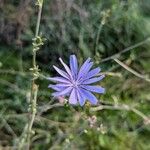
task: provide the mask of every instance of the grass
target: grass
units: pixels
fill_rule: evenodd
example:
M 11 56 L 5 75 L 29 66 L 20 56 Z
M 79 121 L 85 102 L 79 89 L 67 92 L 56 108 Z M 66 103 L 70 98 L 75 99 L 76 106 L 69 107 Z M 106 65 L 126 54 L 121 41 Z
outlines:
M 67 104 L 63 106 L 56 101 L 51 96 L 51 90 L 47 88 L 49 82 L 41 77 L 37 81 L 39 88 L 37 100 L 37 113 L 33 127 L 34 132 L 31 136 L 31 149 L 55 149 L 74 150 L 78 149 L 97 150 L 101 149 L 108 150 L 149 150 L 150 146 L 149 139 L 150 135 L 149 116 L 150 92 L 149 82 L 140 78 L 133 70 L 145 79 L 149 78 L 150 68 L 149 58 L 150 54 L 149 47 L 150 49 L 149 41 L 144 40 L 150 35 L 149 22 L 149 8 L 143 9 L 149 2 L 137 3 L 139 1 L 130 1 L 126 3 L 114 1 L 110 1 L 106 2 L 102 0 L 98 1 L 86 1 L 73 3 L 69 9 L 69 5 L 63 5 L 61 1 L 56 2 L 52 1 L 51 2 L 45 1 L 40 30 L 43 36 L 47 39 L 37 55 L 37 63 L 41 69 L 40 73 L 46 76 L 53 76 L 55 73 L 51 66 L 54 64 L 58 65 L 58 56 L 60 56 L 68 62 L 68 56 L 72 53 L 77 54 L 80 62 L 90 55 L 95 62 L 95 66 L 101 66 L 102 72 L 106 74 L 106 79 L 100 84 L 108 90 L 105 95 L 97 96 L 103 105 L 94 108 L 86 104 L 84 108 L 78 106 L 74 107 Z M 31 9 L 33 20 L 24 30 L 24 32 L 20 35 L 23 48 L 21 49 L 16 46 L 15 42 L 9 45 L 2 37 L 0 47 L 0 138 L 0 149 L 11 148 L 16 147 L 24 135 L 24 128 L 28 120 L 28 108 L 30 101 L 30 91 L 31 75 L 30 71 L 32 55 L 31 50 L 31 40 L 34 32 L 36 15 L 33 15 L 35 10 Z M 109 12 L 103 25 L 101 25 L 105 12 Z M 109 57 L 115 54 L 121 54 L 113 61 L 114 57 Z M 6 13 L 10 7 L 10 3 L 6 10 L 2 9 L 2 13 Z M 142 41 L 147 41 L 135 47 L 133 46 Z M 11 3 L 11 7 L 15 8 L 19 5 Z M 122 53 L 125 48 L 130 48 L 130 50 L 124 53 Z M 91 118 L 95 117 L 96 120 L 92 125 Z M 107 62 L 105 58 L 110 58 Z

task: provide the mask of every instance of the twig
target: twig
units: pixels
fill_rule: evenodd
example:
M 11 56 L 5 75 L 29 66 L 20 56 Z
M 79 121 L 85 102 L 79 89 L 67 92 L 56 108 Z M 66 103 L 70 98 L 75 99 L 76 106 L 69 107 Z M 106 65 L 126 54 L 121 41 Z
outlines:
M 95 48 L 95 53 L 97 53 L 98 48 L 98 44 L 100 37 L 101 32 L 104 25 L 105 25 L 106 21 L 109 16 L 110 10 L 105 10 L 107 11 L 103 11 L 102 14 L 102 19 L 99 26 L 97 35 L 96 39 Z
M 38 113 L 38 115 L 42 115 L 45 111 L 46 112 L 51 109 L 58 107 L 63 107 L 64 105 L 65 104 L 57 103 L 56 104 L 50 105 L 45 105 L 39 108 L 40 110 Z
M 140 111 L 133 107 L 131 107 L 125 104 L 116 104 L 112 105 L 111 106 L 109 105 L 102 105 L 95 107 L 91 108 L 90 111 L 98 111 L 106 109 L 107 110 L 122 110 L 131 111 L 135 113 L 136 114 L 141 117 L 146 125 L 149 124 L 150 124 L 150 118 L 148 117 Z
M 17 136 L 14 131 L 11 127 L 7 121 L 4 116 L 4 112 L 6 111 L 6 108 L 5 108 L 1 110 L 0 114 L 0 118 L 2 121 L 1 125 L 3 125 L 1 127 L 5 126 L 6 130 L 15 138 L 17 138 Z
M 112 59 L 118 58 L 120 55 L 131 50 L 140 46 L 146 43 L 150 40 L 150 37 L 149 37 L 144 40 L 140 42 L 135 44 L 136 45 L 129 46 L 131 47 L 126 48 L 118 53 L 108 57 L 101 60 L 101 63 L 108 61 Z
M 148 119 L 150 124 L 150 119 L 150 118 L 149 118 L 140 111 L 134 108 L 131 108 L 131 110 L 139 116 L 141 117 L 146 121 L 148 121 Z
M 57 121 L 51 120 L 47 118 L 37 115 L 36 114 L 36 118 L 34 118 L 38 121 L 46 122 L 47 124 L 57 126 L 69 126 L 71 122 L 69 123 Z
M 51 125 L 56 126 L 67 126 L 65 125 L 69 126 L 70 124 L 71 123 L 63 122 L 62 122 L 51 120 L 47 118 L 41 116 L 37 114 L 36 113 L 35 120 L 36 121 L 40 121 L 45 122 Z M 7 120 L 11 118 L 18 119 L 24 118 L 23 117 L 27 119 L 27 118 L 29 114 L 28 113 L 24 113 L 22 114 L 9 114 L 5 115 L 5 119 Z M 27 127 L 26 125 L 26 129 L 27 131 Z
M 0 69 L 0 74 L 7 74 L 18 75 L 22 76 L 31 75 L 31 73 L 29 72 L 22 72 L 14 70 L 10 70 L 12 69 L 8 70 Z
M 129 67 L 128 66 L 117 59 L 112 59 L 116 62 L 128 71 L 135 75 L 136 76 L 148 82 L 150 82 L 150 79 L 147 77 L 143 75 L 142 75 L 131 68 Z
M 5 127 L 9 133 L 14 137 L 12 138 L 17 138 L 17 136 L 14 131 L 9 124 L 4 118 L 5 117 L 1 116 L 2 122 L 4 123 Z
M 111 76 L 120 77 L 121 79 L 122 75 L 122 74 L 118 72 L 101 72 L 96 76 L 102 75 L 106 75 Z
M 97 52 L 99 39 L 100 39 L 100 35 L 104 24 L 100 23 L 98 30 L 98 31 L 96 39 L 95 50 L 95 54 Z

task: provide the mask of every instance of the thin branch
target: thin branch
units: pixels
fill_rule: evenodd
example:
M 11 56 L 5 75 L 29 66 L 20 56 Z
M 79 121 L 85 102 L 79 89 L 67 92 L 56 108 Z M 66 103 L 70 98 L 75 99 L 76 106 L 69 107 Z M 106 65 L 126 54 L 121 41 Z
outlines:
M 100 35 L 104 24 L 101 22 L 99 26 L 97 35 L 96 40 L 95 48 L 95 52 L 97 52 L 99 39 L 100 39 Z
M 143 75 L 142 75 L 131 68 L 129 67 L 128 66 L 117 59 L 112 59 L 116 62 L 128 71 L 135 75 L 136 76 L 148 82 L 150 82 L 150 80 L 147 76 Z
M 38 113 L 38 115 L 42 115 L 45 111 L 46 112 L 51 109 L 58 107 L 63 107 L 64 105 L 65 104 L 57 103 L 56 104 L 50 105 L 46 105 L 42 106 L 39 108 L 40 110 Z
M 103 75 L 112 76 L 116 77 L 120 77 L 121 79 L 122 75 L 122 74 L 118 72 L 102 72 L 100 73 L 96 76 Z
M 140 111 L 133 107 L 131 107 L 125 104 L 116 104 L 118 105 L 114 104 L 114 105 L 109 106 L 111 105 L 102 105 L 95 107 L 91 108 L 90 111 L 94 111 L 107 110 L 121 110 L 132 111 L 133 112 L 143 119 L 145 125 L 146 125 L 150 124 L 150 118 L 148 117 Z
M 101 60 L 101 63 L 108 61 L 112 59 L 118 58 L 120 55 L 129 51 L 142 45 L 146 43 L 150 40 L 150 37 L 149 37 L 144 40 L 138 43 L 136 43 L 136 44 L 124 49 L 125 50 L 120 51 L 120 52 L 108 57 Z
M 139 116 L 141 117 L 146 121 L 148 121 L 148 119 L 150 124 L 150 119 L 150 118 L 149 118 L 140 111 L 135 108 L 131 108 L 131 110 Z
M 4 116 L 4 112 L 6 111 L 6 108 L 5 108 L 1 110 L 0 115 L 0 119 L 2 120 L 2 124 L 1 122 L 2 126 L 0 127 L 5 126 L 6 130 L 11 134 L 13 134 L 11 135 L 15 138 L 17 138 L 17 136 L 14 131 L 11 127 L 7 121 Z
M 7 74 L 18 75 L 22 76 L 31 75 L 31 73 L 29 72 L 22 72 L 14 70 L 8 69 L 9 70 L 0 69 L 0 74 Z
M 109 16 L 110 12 L 110 10 L 105 10 L 107 11 L 102 11 L 101 15 L 102 13 L 102 19 L 99 26 L 96 39 L 95 48 L 95 53 L 97 53 L 99 40 L 100 39 L 100 35 L 104 25 L 105 25 L 106 21 Z
M 57 121 L 48 119 L 48 118 L 41 116 L 37 114 L 36 113 L 35 120 L 35 121 L 39 121 L 37 122 L 42 121 L 43 121 L 50 124 L 54 126 L 56 125 L 59 126 L 63 126 L 70 125 L 70 123 Z M 29 114 L 27 113 L 23 113 L 21 114 L 9 114 L 5 115 L 5 119 L 7 120 L 11 118 L 17 119 L 26 118 L 26 120 Z
M 1 117 L 3 124 L 4 122 L 5 127 L 9 133 L 14 137 L 12 138 L 17 138 L 17 136 L 14 131 L 9 124 L 4 118 L 3 116 Z

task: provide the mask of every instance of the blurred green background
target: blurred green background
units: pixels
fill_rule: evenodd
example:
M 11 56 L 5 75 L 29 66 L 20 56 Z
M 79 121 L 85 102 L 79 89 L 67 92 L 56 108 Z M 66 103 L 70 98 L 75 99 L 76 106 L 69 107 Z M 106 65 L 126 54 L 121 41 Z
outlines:
M 119 56 L 119 60 L 139 73 L 150 79 L 150 0 L 70 0 L 44 0 L 40 29 L 40 35 L 47 40 L 37 53 L 37 62 L 42 74 L 49 76 L 56 75 L 51 65 L 59 66 L 58 59 L 61 56 L 67 64 L 70 54 L 76 54 L 81 64 L 87 57 L 91 57 L 95 61 L 95 66 L 100 66 L 107 77 L 99 84 L 105 87 L 107 91 L 105 95 L 97 95 L 103 106 L 113 106 L 119 104 L 123 105 L 133 106 L 148 118 L 150 114 L 150 83 L 137 77 L 112 60 L 104 61 L 104 59 L 120 52 L 125 49 L 142 41 L 142 44 Z M 105 109 L 94 112 L 90 111 L 90 106 L 80 107 L 74 107 L 66 105 L 62 107 L 57 101 L 53 101 L 51 95 L 51 90 L 47 88 L 49 82 L 44 79 L 40 78 L 36 81 L 39 86 L 38 99 L 37 107 L 38 111 L 33 128 L 35 132 L 32 136 L 32 140 L 31 149 L 38 150 L 45 150 L 49 149 L 56 150 L 76 150 L 80 149 L 91 150 L 150 150 L 150 127 L 147 120 L 145 120 L 134 112 L 125 110 L 111 110 Z M 17 146 L 23 132 L 27 119 L 31 82 L 30 69 L 32 65 L 32 40 L 34 37 L 38 10 L 35 1 L 29 0 L 0 0 L 0 149 L 12 149 Z

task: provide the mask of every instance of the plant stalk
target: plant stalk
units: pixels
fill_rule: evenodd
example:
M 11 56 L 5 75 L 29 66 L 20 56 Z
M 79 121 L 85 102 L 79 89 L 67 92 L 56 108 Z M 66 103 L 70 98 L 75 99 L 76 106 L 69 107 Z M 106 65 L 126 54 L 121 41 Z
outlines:
M 32 74 L 33 78 L 31 86 L 31 92 L 30 101 L 31 105 L 30 108 L 29 119 L 27 133 L 27 149 L 30 149 L 30 142 L 31 136 L 33 132 L 32 129 L 36 114 L 37 110 L 36 111 L 37 100 L 38 86 L 35 82 L 37 78 L 36 77 L 35 75 L 38 71 L 38 66 L 36 64 L 36 53 L 37 51 L 33 49 L 33 69 L 32 67 L 33 71 Z M 38 7 L 39 8 L 38 13 L 37 23 L 36 26 L 35 37 L 36 39 L 39 35 L 39 30 L 41 18 L 43 4 L 43 0 L 39 2 Z

